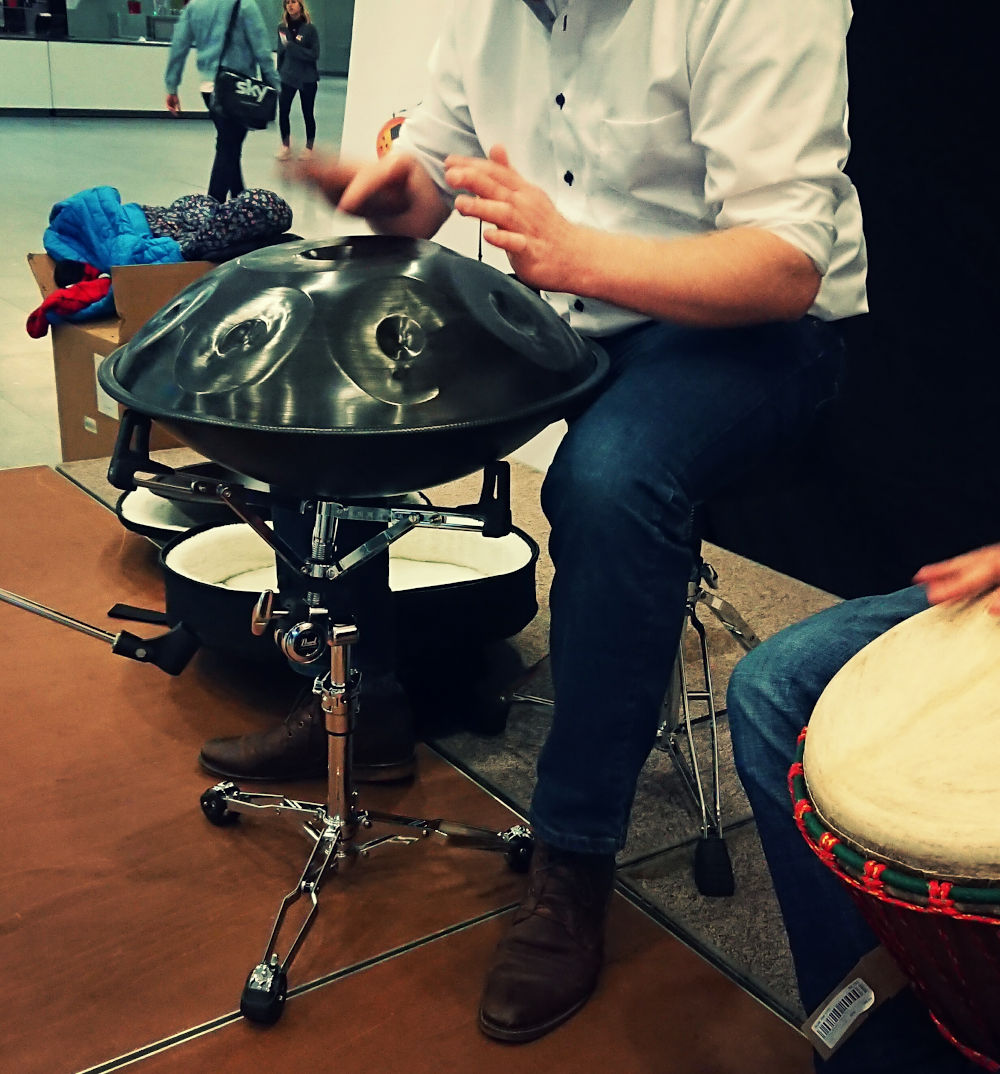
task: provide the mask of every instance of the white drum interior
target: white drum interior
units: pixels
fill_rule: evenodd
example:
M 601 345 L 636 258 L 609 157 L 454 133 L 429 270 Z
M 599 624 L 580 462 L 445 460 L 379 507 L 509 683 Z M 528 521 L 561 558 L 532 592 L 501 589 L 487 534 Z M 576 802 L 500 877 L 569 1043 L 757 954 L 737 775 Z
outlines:
M 803 768 L 810 797 L 825 824 L 867 853 L 925 875 L 981 881 L 1000 880 L 1000 620 L 988 613 L 985 599 L 960 604 L 936 606 L 898 625 L 864 648 L 835 676 L 821 696 L 808 726 Z
M 211 510 L 225 510 L 224 504 L 206 507 L 199 505 L 191 505 L 189 509 L 181 502 L 169 500 L 146 489 L 140 487 L 122 498 L 119 508 L 122 519 L 135 525 L 166 532 L 181 533 L 198 524 L 209 520 Z
M 487 538 L 476 532 L 425 528 L 418 528 L 407 533 L 389 547 L 390 588 L 396 592 L 501 576 L 515 572 L 530 563 L 533 549 L 515 532 L 499 538 Z M 274 552 L 247 524 L 236 523 L 209 528 L 180 541 L 166 556 L 166 566 L 176 574 L 203 583 L 231 590 L 255 592 L 277 588 Z

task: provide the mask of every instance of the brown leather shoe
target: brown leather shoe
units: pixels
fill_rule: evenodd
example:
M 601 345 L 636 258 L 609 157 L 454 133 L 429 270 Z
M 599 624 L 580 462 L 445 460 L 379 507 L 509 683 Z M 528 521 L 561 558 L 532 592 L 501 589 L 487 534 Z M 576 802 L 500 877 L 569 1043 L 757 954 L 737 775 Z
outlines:
M 603 958 L 604 920 L 614 881 L 615 856 L 570 853 L 535 842 L 528 893 L 514 915 L 509 931 L 498 947 L 488 973 L 479 1011 L 479 1026 L 486 1035 L 502 1041 L 515 1043 L 535 1040 L 566 1021 L 585 1004 L 595 989 Z
M 211 739 L 204 744 L 198 758 L 200 765 L 208 772 L 228 779 L 255 781 L 287 781 L 327 777 L 327 740 L 319 696 L 306 686 L 281 725 L 270 730 L 233 737 Z M 404 694 L 392 675 L 362 681 L 359 715 L 353 737 L 353 781 L 362 783 L 399 781 L 412 778 L 416 770 L 415 739 L 412 715 Z

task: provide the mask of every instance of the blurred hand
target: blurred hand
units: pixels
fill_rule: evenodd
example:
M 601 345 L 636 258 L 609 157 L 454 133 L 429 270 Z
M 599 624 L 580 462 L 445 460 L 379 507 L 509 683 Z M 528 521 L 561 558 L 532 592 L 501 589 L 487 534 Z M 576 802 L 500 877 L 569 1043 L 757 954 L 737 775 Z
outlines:
M 364 218 L 379 232 L 427 238 L 434 234 L 449 214 L 449 210 L 426 170 L 413 158 L 403 153 L 391 152 L 375 162 L 356 164 L 314 154 L 313 158 L 299 162 L 294 173 L 296 178 L 314 186 L 340 211 Z
M 181 115 L 181 107 L 179 98 L 177 94 L 167 94 L 166 99 L 166 106 L 168 110 L 172 115 L 177 116 Z
M 914 581 L 925 586 L 929 601 L 934 604 L 975 597 L 993 590 L 997 591 L 987 607 L 992 614 L 1000 615 L 1000 544 L 993 544 L 948 560 L 926 566 L 920 569 L 914 577 Z
M 551 291 L 572 291 L 587 253 L 586 231 L 566 219 L 543 190 L 527 181 L 511 166 L 504 146 L 493 146 L 487 159 L 450 156 L 445 161 L 445 178 L 454 189 L 466 192 L 458 195 L 454 208 L 462 215 L 476 218 L 494 227 L 483 232 L 484 240 L 505 251 L 518 278 L 530 286 Z

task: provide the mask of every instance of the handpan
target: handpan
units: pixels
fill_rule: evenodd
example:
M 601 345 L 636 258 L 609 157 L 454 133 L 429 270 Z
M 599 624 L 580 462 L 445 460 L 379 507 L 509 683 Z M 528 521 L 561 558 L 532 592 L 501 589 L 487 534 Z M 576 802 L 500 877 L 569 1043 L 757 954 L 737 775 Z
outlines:
M 596 345 L 581 338 L 534 292 L 500 271 L 430 242 L 381 235 L 283 244 L 255 251 L 216 268 L 184 289 L 99 367 L 99 383 L 114 399 L 164 425 L 177 439 L 214 461 L 286 493 L 332 500 L 389 496 L 458 479 L 510 453 L 548 425 L 579 408 L 607 371 L 607 357 Z
M 987 610 L 988 597 L 955 605 L 938 605 L 905 621 L 872 642 L 843 667 L 821 695 L 806 731 L 800 759 L 791 774 L 795 813 L 804 837 L 821 859 L 846 883 L 878 937 L 907 974 L 941 1031 L 972 1060 L 988 1070 L 1000 1070 L 1000 781 L 1000 619 Z

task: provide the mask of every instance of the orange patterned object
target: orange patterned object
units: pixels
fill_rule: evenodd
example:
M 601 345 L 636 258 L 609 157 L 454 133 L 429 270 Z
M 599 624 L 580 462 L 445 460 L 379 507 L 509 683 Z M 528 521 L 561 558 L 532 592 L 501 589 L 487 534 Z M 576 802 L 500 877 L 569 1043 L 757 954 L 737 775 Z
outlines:
M 376 154 L 381 159 L 391 148 L 405 119 L 403 115 L 392 115 L 394 116 L 385 122 L 380 129 L 376 138 Z

